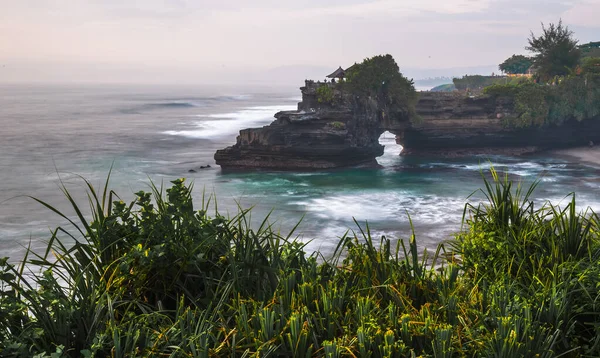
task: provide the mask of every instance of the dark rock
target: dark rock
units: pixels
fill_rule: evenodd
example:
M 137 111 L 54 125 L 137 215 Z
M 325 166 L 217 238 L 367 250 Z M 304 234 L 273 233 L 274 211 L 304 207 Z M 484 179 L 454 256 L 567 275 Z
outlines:
M 375 158 L 383 154 L 383 146 L 379 144 L 378 139 L 382 131 L 380 124 L 385 117 L 386 107 L 370 99 L 358 100 L 342 93 L 335 93 L 342 100 L 334 106 L 319 104 L 317 99 L 316 90 L 320 84 L 308 82 L 302 89 L 303 99 L 297 111 L 285 111 L 275 114 L 276 120 L 268 126 L 241 130 L 235 145 L 216 152 L 215 161 L 223 168 L 263 168 L 283 170 L 290 169 L 323 169 L 362 165 L 371 165 L 376 162 Z M 406 124 L 407 119 L 402 118 Z
M 379 136 L 386 130 L 396 135 L 396 142 L 404 147 L 401 155 L 416 155 L 421 154 L 452 157 L 486 154 L 522 155 L 549 148 L 576 146 L 600 141 L 600 120 L 568 121 L 559 126 L 548 126 L 540 128 L 518 129 L 507 128 L 504 124 L 505 119 L 514 116 L 514 104 L 510 99 L 483 96 L 469 97 L 462 93 L 421 92 L 416 108 L 417 118 L 410 118 L 406 113 L 393 113 L 385 105 L 370 98 L 355 98 L 341 92 L 333 85 L 336 101 L 335 105 L 319 104 L 316 89 L 323 84 L 307 81 L 305 87 L 301 88 L 302 98 L 297 111 L 285 111 L 275 114 L 276 120 L 266 127 L 240 130 L 236 145 L 217 151 L 214 158 L 223 169 L 256 169 L 299 170 L 321 169 L 376 164 L 375 158 L 383 154 L 383 146 L 379 144 Z
M 196 173 L 196 170 L 192 169 L 188 170 L 189 173 Z

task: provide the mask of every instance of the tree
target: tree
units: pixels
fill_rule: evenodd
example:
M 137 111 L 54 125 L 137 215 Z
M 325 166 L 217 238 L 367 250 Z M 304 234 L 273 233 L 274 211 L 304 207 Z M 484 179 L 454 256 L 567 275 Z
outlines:
M 390 107 L 390 110 L 404 112 L 412 114 L 415 110 L 414 107 L 418 98 L 413 81 L 406 78 L 400 73 L 399 68 L 392 56 L 388 55 L 380 55 L 365 59 L 362 63 L 353 65 L 347 72 L 347 81 L 345 84 L 351 93 L 358 96 L 376 98 Z
M 581 56 L 581 52 L 577 46 L 578 42 L 573 36 L 573 32 L 563 25 L 561 19 L 557 25 L 551 23 L 547 28 L 542 22 L 542 34 L 537 38 L 532 31 L 531 36 L 528 40 L 529 45 L 525 48 L 534 53 L 533 62 L 541 79 L 548 80 L 556 76 L 563 76 L 569 74 L 572 69 L 577 65 Z
M 525 74 L 532 65 L 533 63 L 531 58 L 521 55 L 514 55 L 509 58 L 499 65 L 499 69 L 504 72 L 510 74 Z

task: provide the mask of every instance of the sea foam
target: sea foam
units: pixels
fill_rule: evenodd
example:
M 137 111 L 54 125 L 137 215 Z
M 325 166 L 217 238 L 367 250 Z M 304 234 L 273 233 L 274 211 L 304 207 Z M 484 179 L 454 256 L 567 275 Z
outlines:
M 197 115 L 203 120 L 195 121 L 191 124 L 192 128 L 188 129 L 164 131 L 164 134 L 194 138 L 208 139 L 229 136 L 234 136 L 240 130 L 246 128 L 266 125 L 273 121 L 273 116 L 276 112 L 284 110 L 292 110 L 296 108 L 295 106 L 285 105 L 267 106 L 250 107 L 236 112 L 204 115 Z

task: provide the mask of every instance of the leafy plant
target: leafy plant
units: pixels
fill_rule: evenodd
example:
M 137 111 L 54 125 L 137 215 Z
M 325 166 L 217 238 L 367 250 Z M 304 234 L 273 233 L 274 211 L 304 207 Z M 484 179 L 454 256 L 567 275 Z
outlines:
M 499 65 L 499 69 L 504 72 L 510 74 L 526 74 L 534 62 L 528 57 L 521 55 L 513 55 L 507 59 Z
M 0 260 L 0 355 L 8 357 L 83 357 L 186 356 L 194 357 L 257 356 L 341 357 L 346 356 L 393 357 L 420 356 L 600 356 L 600 218 L 591 211 L 578 212 L 574 195 L 565 206 L 533 204 L 535 184 L 526 190 L 492 169 L 489 177 L 484 176 L 483 203 L 465 206 L 465 229 L 451 241 L 441 244 L 433 255 L 421 250 L 413 232 L 407 241 L 373 237 L 368 224 L 356 224 L 356 230 L 342 235 L 331 257 L 306 253 L 303 244 L 273 231 L 267 218 L 255 228 L 250 225 L 250 211 L 242 209 L 232 218 L 208 213 L 212 197 L 203 201 L 199 209 L 193 207 L 191 187 L 176 179 L 166 191 L 153 185 L 150 193 L 138 192 L 134 201 L 127 205 L 106 188 L 100 197 L 88 183 L 92 213 L 88 220 L 67 190 L 63 191 L 75 211 L 77 222 L 44 202 L 44 206 L 70 221 L 71 229 L 61 227 L 54 231 L 43 254 L 28 251 L 20 265 Z M 63 243 L 65 237 L 76 241 L 71 247 Z
M 317 99 L 319 103 L 326 104 L 332 104 L 334 100 L 334 94 L 332 89 L 327 84 L 319 86 L 316 91 L 317 95 Z

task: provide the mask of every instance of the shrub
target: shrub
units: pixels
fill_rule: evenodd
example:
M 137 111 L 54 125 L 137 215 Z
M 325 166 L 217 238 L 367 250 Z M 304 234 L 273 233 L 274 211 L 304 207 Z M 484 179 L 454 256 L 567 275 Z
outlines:
M 577 75 L 573 75 L 558 79 L 558 83 L 554 85 L 538 84 L 529 81 L 515 84 L 493 85 L 485 88 L 483 93 L 495 97 L 506 97 L 514 99 L 514 106 L 515 116 L 506 121 L 508 126 L 517 128 L 538 127 L 545 125 L 556 125 L 568 120 L 574 119 L 579 121 L 597 118 L 600 114 L 600 75 L 588 72 Z M 591 60 L 589 67 L 594 66 Z
M 482 90 L 486 87 L 496 84 L 501 84 L 506 83 L 507 79 L 506 77 L 493 76 L 471 75 L 467 75 L 460 78 L 454 78 L 453 82 L 456 88 L 463 91 L 468 89 L 471 90 Z
M 334 93 L 332 89 L 326 84 L 321 86 L 316 90 L 318 102 L 324 104 L 332 104 L 334 99 Z
M 335 129 L 337 129 L 341 130 L 346 128 L 346 127 L 345 123 L 337 121 L 333 122 L 328 123 L 329 126 Z
M 415 113 L 415 107 L 418 98 L 415 90 L 413 81 L 406 78 L 400 73 L 399 68 L 395 61 L 391 55 L 380 55 L 365 59 L 362 63 L 356 64 L 349 69 L 347 76 L 347 81 L 343 84 L 345 89 L 353 95 L 363 98 L 369 97 L 377 99 L 384 105 L 389 107 L 388 112 L 393 113 L 412 118 Z
M 90 221 L 84 217 L 72 197 L 64 190 L 80 219 L 71 222 L 73 229 L 59 228 L 52 235 L 45 253 L 38 255 L 28 250 L 21 266 L 15 266 L 6 259 L 0 260 L 0 356 L 13 357 L 191 356 L 195 357 L 258 356 L 338 357 L 473 356 L 599 356 L 600 300 L 600 219 L 594 213 L 577 211 L 574 196 L 564 209 L 547 204 L 537 207 L 532 200 L 535 184 L 526 191 L 492 170 L 490 182 L 484 177 L 484 203 L 464 207 L 466 230 L 448 243 L 441 244 L 433 255 L 419 251 L 414 232 L 408 240 L 373 239 L 368 225 L 358 225 L 356 230 L 341 237 L 331 257 L 305 253 L 303 244 L 273 232 L 265 219 L 255 231 L 249 224 L 248 209 L 229 219 L 216 212 L 208 216 L 209 200 L 195 210 L 190 195 L 191 188 L 178 179 L 164 192 L 154 186 L 151 193 L 138 192 L 136 200 L 127 206 L 106 189 L 100 198 L 89 184 L 93 213 Z M 62 234 L 78 241 L 71 248 L 62 243 Z M 70 220 L 48 204 L 43 204 L 66 220 Z

